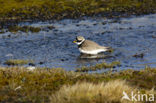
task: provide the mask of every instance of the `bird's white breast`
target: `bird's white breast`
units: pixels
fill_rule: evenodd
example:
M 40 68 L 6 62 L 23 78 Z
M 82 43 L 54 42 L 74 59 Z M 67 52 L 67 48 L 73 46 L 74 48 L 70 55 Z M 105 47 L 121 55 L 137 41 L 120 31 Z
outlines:
M 84 50 L 80 48 L 79 47 L 79 51 L 82 53 L 87 54 L 98 54 L 98 53 L 106 51 L 107 50 L 101 49 L 94 50 L 90 51 Z

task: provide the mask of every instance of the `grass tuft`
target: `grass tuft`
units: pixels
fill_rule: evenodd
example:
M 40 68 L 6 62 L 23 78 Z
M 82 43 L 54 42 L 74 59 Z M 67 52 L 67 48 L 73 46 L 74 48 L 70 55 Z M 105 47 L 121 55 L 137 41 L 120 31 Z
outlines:
M 133 102 L 123 99 L 122 101 L 123 91 L 130 97 L 132 90 L 134 94 L 137 94 L 139 90 L 135 87 L 129 86 L 125 81 L 121 80 L 116 80 L 114 81 L 110 81 L 106 83 L 102 82 L 102 83 L 95 84 L 86 82 L 76 83 L 77 84 L 70 86 L 72 85 L 67 85 L 63 86 L 60 90 L 51 96 L 51 103 L 131 103 Z M 152 91 L 144 91 L 144 94 L 153 94 L 156 92 Z M 138 101 L 132 103 L 141 103 L 143 102 L 136 102 Z

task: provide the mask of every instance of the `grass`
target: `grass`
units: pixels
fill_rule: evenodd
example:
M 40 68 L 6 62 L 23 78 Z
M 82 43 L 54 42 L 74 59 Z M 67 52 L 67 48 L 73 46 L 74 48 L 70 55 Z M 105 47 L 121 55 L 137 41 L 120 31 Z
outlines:
M 76 70 L 76 72 L 83 72 L 94 71 L 108 68 L 113 68 L 120 65 L 120 62 L 119 61 L 115 61 L 109 64 L 104 62 L 103 63 L 97 64 L 94 66 L 90 66 L 88 67 L 84 66 L 80 68 L 78 68 Z
M 132 14 L 140 14 L 155 13 L 156 11 L 156 1 L 154 0 L 6 0 L 0 0 L 0 17 L 1 21 L 4 20 L 18 20 L 18 21 L 26 19 L 43 19 L 41 20 L 50 19 L 54 19 L 71 18 L 75 18 L 85 16 L 93 16 L 98 14 L 102 14 L 104 16 L 108 17 L 119 16 L 120 13 L 125 14 L 131 15 Z
M 32 60 L 27 60 L 15 59 L 11 59 L 4 62 L 6 63 L 3 64 L 10 65 L 22 65 L 30 63 L 34 63 L 33 62 Z
M 5 68 L 1 67 L 0 70 L 0 102 L 25 103 L 48 103 L 52 102 L 53 103 L 50 99 L 51 97 L 51 99 L 58 94 L 60 95 L 59 98 L 55 98 L 56 102 L 58 100 L 63 100 L 60 98 L 63 98 L 63 93 L 67 94 L 69 96 L 73 95 L 69 93 L 69 91 L 73 91 L 73 93 L 76 93 L 76 89 L 78 89 L 82 91 L 87 91 L 87 94 L 88 93 L 94 93 L 89 95 L 86 95 L 86 98 L 80 99 L 86 94 L 78 95 L 79 94 L 74 94 L 76 100 L 80 103 L 79 101 L 83 100 L 82 101 L 82 103 L 94 103 L 89 101 L 96 101 L 99 103 L 101 103 L 98 98 L 106 98 L 106 100 L 119 101 L 119 103 L 120 103 L 119 96 L 121 92 L 118 86 L 124 89 L 125 90 L 129 90 L 125 88 L 132 88 L 132 90 L 139 90 L 147 92 L 151 92 L 149 91 L 156 86 L 156 68 L 148 68 L 148 67 L 142 70 L 138 71 L 132 70 L 133 69 L 113 73 L 111 72 L 102 73 L 98 74 L 94 73 L 92 74 L 75 72 L 71 71 L 64 71 L 63 69 L 59 69 L 37 68 L 37 66 L 35 70 L 31 71 L 24 67 L 9 67 Z M 106 96 L 104 92 L 105 90 L 109 91 L 108 87 L 109 88 L 113 90 L 109 92 L 107 96 Z M 117 98 L 111 98 L 108 96 L 112 95 L 116 97 Z M 90 91 L 87 90 L 87 86 L 91 87 Z M 101 90 L 102 95 L 97 95 Z M 104 87 L 99 88 L 100 85 L 104 85 Z M 94 94 L 95 89 L 99 90 Z M 64 103 L 69 103 L 67 102 L 61 102 Z M 91 88 L 95 86 L 95 88 Z M 91 98 L 92 96 L 95 98 Z M 88 101 L 90 102 L 85 102 Z

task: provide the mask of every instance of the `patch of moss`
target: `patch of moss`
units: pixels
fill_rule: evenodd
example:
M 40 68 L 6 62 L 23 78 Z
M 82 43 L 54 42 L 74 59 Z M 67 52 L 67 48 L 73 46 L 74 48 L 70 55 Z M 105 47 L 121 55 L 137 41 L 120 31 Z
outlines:
M 26 32 L 32 32 L 33 33 L 42 31 L 40 30 L 42 29 L 38 27 L 26 26 L 20 27 L 22 26 L 10 26 L 8 29 L 8 31 L 13 32 L 15 33 L 19 31 Z
M 83 72 L 94 71 L 108 68 L 114 68 L 116 66 L 120 65 L 120 62 L 119 61 L 115 61 L 109 64 L 104 62 L 99 64 L 97 64 L 94 66 L 90 66 L 88 67 L 84 66 L 80 68 L 78 68 L 77 67 L 76 72 Z
M 2 34 L 6 32 L 4 31 L 6 30 L 2 29 L 0 30 L 0 34 Z
M 12 26 L 8 28 L 8 31 L 15 33 L 18 32 L 19 28 L 19 26 Z
M 22 65 L 30 63 L 34 63 L 33 62 L 32 60 L 25 60 L 15 59 L 11 59 L 4 62 L 6 63 L 3 64 L 10 65 Z

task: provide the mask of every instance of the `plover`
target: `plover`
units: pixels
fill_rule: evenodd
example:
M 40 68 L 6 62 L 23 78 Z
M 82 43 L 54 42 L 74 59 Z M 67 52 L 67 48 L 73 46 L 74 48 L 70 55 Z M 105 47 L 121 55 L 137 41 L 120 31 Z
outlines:
M 84 54 L 89 54 L 93 55 L 103 52 L 111 50 L 110 49 L 110 47 L 101 46 L 95 42 L 90 40 L 84 40 L 86 39 L 82 36 L 77 36 L 75 41 L 72 41 L 77 44 L 80 52 Z

